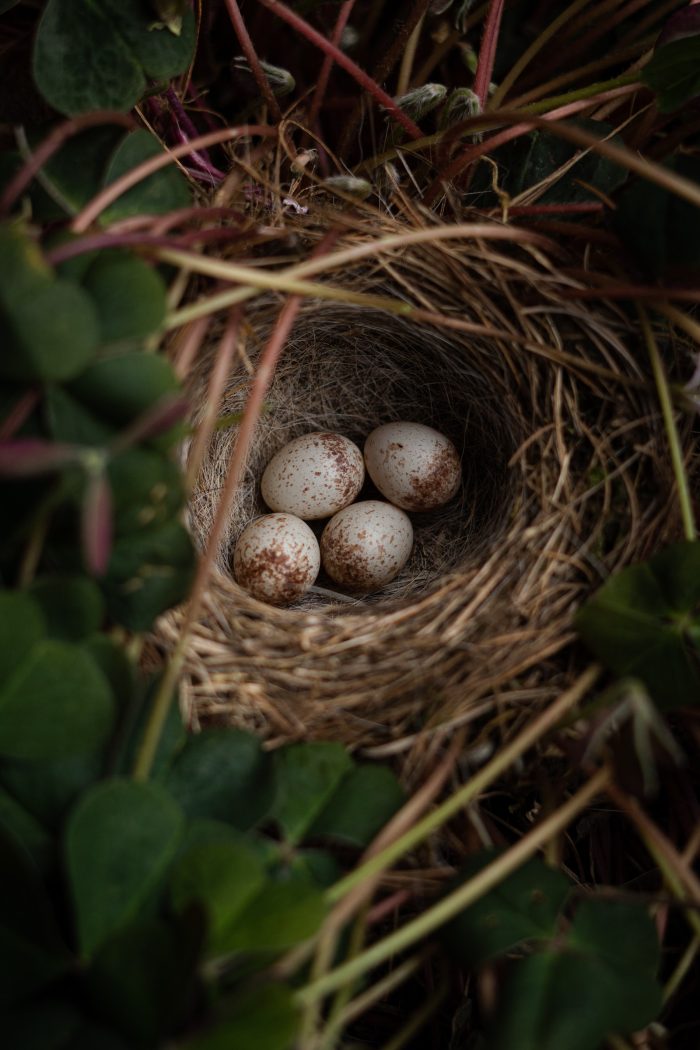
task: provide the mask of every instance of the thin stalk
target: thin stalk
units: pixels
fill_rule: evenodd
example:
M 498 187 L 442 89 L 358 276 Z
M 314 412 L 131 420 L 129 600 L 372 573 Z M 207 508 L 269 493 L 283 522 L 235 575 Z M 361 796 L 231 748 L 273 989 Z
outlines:
M 344 1014 L 354 990 L 353 982 L 349 982 L 338 990 L 329 1011 L 326 1027 L 319 1041 L 319 1050 L 333 1050 L 338 1034 L 341 1030 L 344 1023 Z M 351 931 L 347 955 L 347 959 L 353 959 L 359 954 L 364 943 L 366 933 L 368 909 L 366 906 L 357 917 Z
M 402 96 L 407 92 L 410 84 L 413 65 L 425 18 L 425 12 L 424 10 L 409 36 L 401 62 L 397 81 L 396 92 L 397 96 Z
M 117 124 L 129 129 L 134 127 L 134 120 L 126 114 L 109 111 L 99 111 L 71 118 L 53 129 L 49 134 L 37 147 L 22 167 L 6 186 L 0 198 L 0 214 L 6 213 L 40 170 L 57 150 L 71 137 L 89 128 L 109 123 Z
M 278 103 L 273 93 L 269 82 L 264 72 L 240 11 L 237 0 L 225 0 L 225 4 L 235 32 L 261 94 L 266 103 L 274 121 L 278 124 L 282 119 L 282 114 Z
M 572 17 L 589 4 L 590 0 L 575 0 L 556 18 L 546 27 L 512 66 L 495 91 L 489 102 L 491 109 L 498 108 L 512 86 L 532 60 L 547 43 L 557 32 L 561 26 L 565 25 Z
M 363 1014 L 372 1006 L 386 997 L 396 988 L 405 982 L 425 961 L 428 954 L 424 951 L 420 951 L 395 968 L 384 978 L 372 984 L 372 986 L 350 1003 L 345 1010 L 335 1022 L 333 1033 L 334 1038 L 352 1021 Z
M 485 24 L 481 47 L 479 53 L 473 88 L 479 100 L 481 110 L 485 109 L 489 88 L 492 78 L 500 27 L 504 6 L 504 0 L 491 0 Z
M 327 54 L 324 58 L 319 77 L 309 110 L 309 124 L 311 128 L 315 128 L 317 123 L 320 111 L 326 92 L 334 62 L 333 54 Z M 342 35 L 350 16 L 356 0 L 345 0 L 341 5 L 331 37 L 331 42 L 335 47 L 339 48 Z
M 679 961 L 664 986 L 662 996 L 664 1005 L 675 995 L 687 974 L 692 968 L 700 948 L 700 933 L 696 932 L 691 939 Z
M 436 179 L 423 198 L 423 204 L 430 204 L 441 191 L 443 184 L 456 178 L 472 163 L 481 156 L 501 144 L 536 128 L 540 128 L 582 147 L 590 147 L 596 152 L 700 207 L 700 188 L 698 184 L 638 155 L 633 151 L 608 141 L 604 141 L 582 128 L 554 119 L 566 115 L 559 110 L 548 114 L 546 118 L 529 113 L 526 122 L 521 123 L 523 115 L 520 111 L 500 110 L 497 115 L 498 121 L 515 125 L 496 138 L 471 146 L 456 158 Z M 492 122 L 496 114 L 489 114 L 484 117 L 475 117 L 463 122 L 459 127 L 477 130 L 483 123 Z M 621 94 L 628 93 L 633 90 L 633 85 L 615 90 Z
M 415 123 L 397 106 L 392 98 L 348 56 L 293 11 L 278 0 L 259 0 L 259 3 L 293 28 L 326 54 L 332 55 L 335 62 L 355 79 L 396 122 L 400 124 L 412 140 L 420 138 L 422 133 Z
M 447 996 L 449 989 L 449 983 L 447 979 L 443 979 L 437 989 L 411 1017 L 398 1033 L 385 1044 L 382 1050 L 402 1050 L 424 1026 Z
M 327 891 L 327 899 L 333 903 L 340 900 L 356 886 L 385 870 L 442 826 L 453 816 L 476 799 L 481 793 L 508 770 L 512 764 L 543 736 L 558 724 L 561 720 L 586 694 L 600 675 L 600 667 L 592 665 L 552 704 L 519 733 L 517 737 L 504 747 L 461 788 L 399 838 L 366 861 Z
M 648 315 L 641 303 L 637 302 L 637 308 L 644 338 L 649 355 L 665 426 L 677 490 L 685 537 L 693 542 L 697 537 L 697 533 L 690 490 L 679 433 L 676 423 L 670 390 L 663 363 Z
M 205 134 L 150 158 L 119 178 L 99 192 L 83 209 L 73 221 L 70 228 L 73 233 L 84 233 L 107 207 L 135 185 L 182 157 L 207 147 L 249 136 L 278 137 L 278 129 L 264 125 L 244 125 L 234 128 L 226 128 Z
M 597 95 L 622 87 L 639 84 L 639 70 L 632 70 L 618 76 L 605 81 L 596 82 L 557 96 L 552 96 L 527 104 L 522 107 L 523 114 L 542 114 L 547 113 L 556 108 L 575 102 L 586 100 L 595 100 Z
M 406 925 L 372 946 L 355 959 L 343 964 L 321 979 L 304 987 L 297 993 L 296 998 L 300 1005 L 326 995 L 350 980 L 355 980 L 389 959 L 430 935 L 509 876 L 545 845 L 550 838 L 562 832 L 611 782 L 611 772 L 607 767 L 596 772 L 581 789 L 554 813 L 473 878 Z

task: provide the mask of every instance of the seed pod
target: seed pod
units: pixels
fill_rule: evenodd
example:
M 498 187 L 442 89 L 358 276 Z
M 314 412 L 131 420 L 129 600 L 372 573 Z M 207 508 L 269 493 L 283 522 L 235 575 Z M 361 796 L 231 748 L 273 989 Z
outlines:
M 282 97 L 293 92 L 296 86 L 295 80 L 291 73 L 284 69 L 273 65 L 261 60 L 260 65 L 273 93 L 276 97 Z M 233 67 L 238 73 L 242 73 L 252 77 L 252 72 L 245 56 L 236 56 L 233 61 Z
M 361 200 L 366 199 L 372 192 L 373 188 L 371 183 L 364 179 L 351 176 L 341 175 L 326 178 L 323 183 L 325 187 L 332 191 L 337 191 Z

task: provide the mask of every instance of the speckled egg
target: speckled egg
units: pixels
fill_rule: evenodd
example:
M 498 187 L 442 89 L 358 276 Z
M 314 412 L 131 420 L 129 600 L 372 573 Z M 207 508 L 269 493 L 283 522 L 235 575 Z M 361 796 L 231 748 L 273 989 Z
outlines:
M 353 502 L 362 487 L 365 475 L 363 456 L 359 448 L 344 436 L 329 432 L 315 432 L 298 437 L 285 446 L 271 459 L 263 474 L 261 488 L 264 501 L 273 510 L 294 514 L 306 520 L 327 518 Z
M 238 583 L 255 597 L 275 605 L 287 604 L 301 597 L 314 584 L 320 568 L 320 553 L 318 541 L 309 526 L 298 517 L 284 513 L 272 513 L 256 519 L 245 528 L 236 544 L 233 560 L 234 575 Z
M 367 470 L 377 488 L 389 501 L 406 510 L 415 511 L 429 511 L 444 505 L 456 494 L 461 482 L 461 464 L 456 448 L 448 438 L 435 429 L 422 424 L 410 422 L 397 422 L 381 425 L 372 432 L 365 442 L 364 453 Z
M 413 543 L 413 529 L 410 519 L 402 510 L 387 503 L 372 500 L 355 503 L 338 512 L 326 526 L 321 537 L 322 563 L 329 576 L 337 583 L 350 590 L 367 591 L 375 590 L 389 583 L 400 571 L 409 559 Z

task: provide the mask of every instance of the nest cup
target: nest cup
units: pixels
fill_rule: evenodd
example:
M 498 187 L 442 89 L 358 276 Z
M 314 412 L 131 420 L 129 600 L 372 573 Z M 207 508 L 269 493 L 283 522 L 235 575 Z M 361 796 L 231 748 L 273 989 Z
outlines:
M 268 393 L 243 483 L 238 490 L 200 621 L 188 643 L 183 689 L 192 720 L 222 721 L 257 730 L 272 740 L 338 739 L 369 754 L 386 755 L 489 713 L 517 717 L 523 706 L 546 703 L 573 671 L 572 620 L 577 607 L 611 570 L 645 556 L 651 546 L 678 533 L 667 464 L 654 451 L 664 448 L 655 401 L 623 312 L 566 298 L 573 283 L 561 277 L 540 250 L 502 248 L 468 240 L 416 246 L 329 277 L 329 284 L 411 303 L 417 318 L 324 300 L 304 300 Z M 331 430 L 362 443 L 373 427 L 395 419 L 423 422 L 447 434 L 461 453 L 464 484 L 450 504 L 429 514 L 412 514 L 416 546 L 406 569 L 383 590 L 363 597 L 312 593 L 292 607 L 276 608 L 256 600 L 237 585 L 231 573 L 232 548 L 245 525 L 266 510 L 260 495 L 260 477 L 271 456 L 293 438 L 310 431 Z M 280 299 L 262 296 L 246 310 L 247 338 L 228 383 L 222 414 L 242 411 L 256 361 L 279 316 Z M 206 543 L 236 435 L 236 426 L 215 433 L 190 503 L 190 526 L 199 545 Z M 216 344 L 202 353 L 189 379 L 197 421 L 204 405 Z M 178 637 L 180 613 L 163 618 L 160 644 L 170 648 Z

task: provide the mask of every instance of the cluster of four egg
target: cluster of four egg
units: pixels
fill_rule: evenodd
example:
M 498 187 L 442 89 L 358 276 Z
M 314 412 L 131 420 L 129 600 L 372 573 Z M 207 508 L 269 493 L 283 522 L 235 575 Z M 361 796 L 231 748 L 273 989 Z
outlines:
M 234 553 L 234 573 L 238 583 L 255 596 L 274 604 L 286 604 L 300 597 L 314 584 L 322 563 L 327 575 L 337 584 L 353 593 L 375 591 L 390 582 L 408 562 L 413 544 L 413 527 L 406 511 L 425 512 L 441 506 L 454 496 L 461 482 L 460 460 L 453 443 L 441 433 L 421 423 L 387 423 L 375 429 L 365 441 L 364 453 L 345 436 L 328 432 L 309 433 L 291 441 L 272 458 L 263 474 L 261 488 L 263 499 L 273 512 L 254 520 L 241 534 Z M 365 465 L 371 480 L 388 502 L 372 499 L 355 502 L 365 481 Z M 306 521 L 318 521 L 329 517 L 319 543 Z

